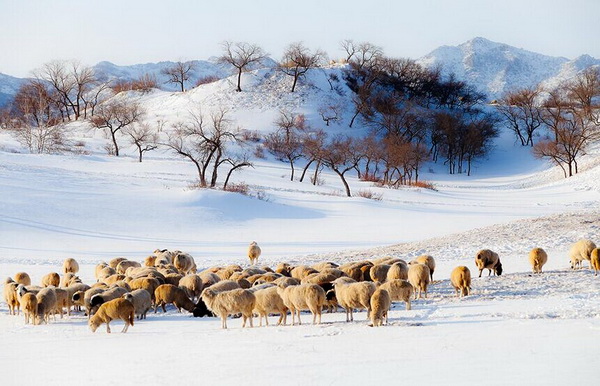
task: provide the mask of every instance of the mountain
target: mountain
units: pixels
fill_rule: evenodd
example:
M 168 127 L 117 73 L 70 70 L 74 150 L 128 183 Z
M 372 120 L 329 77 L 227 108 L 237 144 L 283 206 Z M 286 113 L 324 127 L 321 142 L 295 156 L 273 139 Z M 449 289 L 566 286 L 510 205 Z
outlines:
M 600 65 L 600 60 L 584 55 L 572 60 L 562 57 L 555 57 L 544 55 L 508 45 L 491 41 L 481 37 L 477 37 L 457 46 L 441 46 L 417 61 L 421 64 L 430 68 L 440 66 L 444 75 L 454 74 L 457 79 L 465 81 L 487 95 L 491 100 L 499 97 L 505 92 L 512 89 L 535 85 L 541 83 L 554 86 L 574 76 L 580 71 L 591 66 Z
M 0 108 L 4 107 L 12 101 L 15 95 L 20 87 L 27 79 L 14 77 L 1 73 L 0 74 Z

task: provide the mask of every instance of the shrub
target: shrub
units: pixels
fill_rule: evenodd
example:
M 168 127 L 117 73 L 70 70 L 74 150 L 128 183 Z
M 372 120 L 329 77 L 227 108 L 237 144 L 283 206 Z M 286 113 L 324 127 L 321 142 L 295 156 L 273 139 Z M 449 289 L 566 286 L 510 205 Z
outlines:
M 146 93 L 154 88 L 158 88 L 158 83 L 155 76 L 151 74 L 143 74 L 140 78 L 128 81 L 126 80 L 119 80 L 111 87 L 116 94 L 125 91 L 141 91 L 142 93 Z
M 198 80 L 196 83 L 196 87 L 201 85 L 208 84 L 218 81 L 220 78 L 216 76 L 209 75 L 198 79 Z
M 238 183 L 232 183 L 228 184 L 226 188 L 224 190 L 231 192 L 242 194 L 247 196 L 250 195 L 250 191 L 249 186 L 245 183 L 242 182 Z
M 426 181 L 415 181 L 417 182 L 412 182 L 408 185 L 415 187 L 423 188 L 432 190 L 437 191 L 434 184 L 430 182 Z
M 361 190 L 356 194 L 360 197 L 374 200 L 381 201 L 383 197 L 383 194 L 379 193 L 376 193 L 369 190 Z

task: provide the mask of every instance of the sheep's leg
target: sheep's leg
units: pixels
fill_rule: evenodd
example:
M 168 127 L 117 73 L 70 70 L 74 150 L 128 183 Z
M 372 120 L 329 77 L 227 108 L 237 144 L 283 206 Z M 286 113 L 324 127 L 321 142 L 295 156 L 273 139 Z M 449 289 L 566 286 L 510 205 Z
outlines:
M 111 331 L 109 325 L 110 321 L 108 321 L 106 322 L 107 328 L 107 333 L 111 333 Z
M 350 308 L 350 321 L 353 321 L 353 308 Z
M 480 276 L 481 278 L 482 274 L 483 269 L 480 269 L 479 272 L 479 278 Z
M 223 316 L 221 316 L 222 322 L 222 327 L 223 329 L 227 329 L 226 321 L 227 317 L 227 315 Z
M 251 312 L 249 315 L 249 319 L 250 327 L 253 328 L 253 315 Z M 267 315 L 266 314 L 265 319 L 268 319 Z
M 161 306 L 164 313 L 166 313 L 166 302 L 161 302 Z
M 292 316 L 292 325 L 291 323 L 292 327 L 295 323 L 295 309 L 290 309 Z
M 264 318 L 265 316 L 265 322 L 266 326 L 269 326 L 268 319 L 268 313 L 265 313 Z M 262 322 L 262 318 L 261 316 L 261 320 Z M 261 325 L 262 327 L 262 324 Z
M 125 321 L 125 325 L 121 332 L 124 333 L 126 333 L 128 331 L 129 323 L 126 319 Z
M 298 321 L 298 325 L 301 325 L 301 321 L 300 316 L 301 310 L 299 309 L 295 310 L 297 311 Z

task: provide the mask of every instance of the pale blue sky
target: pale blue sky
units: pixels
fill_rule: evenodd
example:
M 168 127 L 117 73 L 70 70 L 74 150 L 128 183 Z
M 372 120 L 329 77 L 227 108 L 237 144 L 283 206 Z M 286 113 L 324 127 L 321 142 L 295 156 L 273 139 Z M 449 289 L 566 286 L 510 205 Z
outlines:
M 221 54 L 220 42 L 224 40 L 243 41 L 258 44 L 277 60 L 288 43 L 303 40 L 308 47 L 324 49 L 331 58 L 342 57 L 339 42 L 345 38 L 379 44 L 389 56 L 417 58 L 442 45 L 456 45 L 478 36 L 549 55 L 573 58 L 585 53 L 600 59 L 600 0 L 491 0 L 415 1 L 351 0 L 250 0 L 246 1 L 228 0 L 197 1 L 169 0 L 0 0 L 0 72 L 15 76 L 28 76 L 32 70 L 53 59 L 79 59 L 82 63 L 92 65 L 104 59 L 121 65 L 169 60 L 205 59 Z

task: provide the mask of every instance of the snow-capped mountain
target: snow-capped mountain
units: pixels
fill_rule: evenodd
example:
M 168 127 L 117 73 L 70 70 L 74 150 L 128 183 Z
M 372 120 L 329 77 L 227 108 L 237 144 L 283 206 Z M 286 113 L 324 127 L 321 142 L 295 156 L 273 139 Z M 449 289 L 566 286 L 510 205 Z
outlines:
M 491 100 L 497 98 L 507 91 L 528 86 L 533 86 L 540 83 L 550 87 L 555 87 L 563 81 L 573 77 L 580 71 L 591 66 L 600 65 L 600 60 L 584 55 L 572 60 L 562 57 L 552 57 L 514 47 L 506 44 L 494 42 L 483 38 L 478 37 L 457 46 L 441 46 L 417 61 L 428 67 L 441 66 L 444 75 L 454 74 L 456 78 L 476 87 L 480 91 L 486 93 Z

